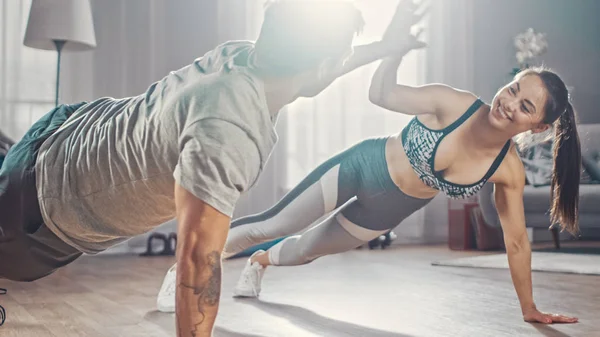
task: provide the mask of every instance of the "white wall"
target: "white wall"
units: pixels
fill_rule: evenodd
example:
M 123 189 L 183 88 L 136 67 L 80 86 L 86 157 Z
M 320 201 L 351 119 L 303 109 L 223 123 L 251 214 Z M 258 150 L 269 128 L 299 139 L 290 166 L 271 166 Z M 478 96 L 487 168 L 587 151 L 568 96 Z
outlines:
M 474 80 L 479 93 L 485 100 L 491 100 L 497 89 L 510 80 L 509 73 L 516 63 L 514 55 L 513 37 L 530 27 L 540 32 L 546 33 L 549 46 L 548 52 L 540 58 L 546 65 L 557 70 L 572 89 L 572 98 L 582 123 L 600 123 L 600 115 L 598 111 L 598 88 L 600 88 L 600 21 L 597 17 L 600 13 L 600 1 L 591 0 L 506 0 L 502 1 L 488 0 L 476 0 L 474 4 L 474 43 L 475 47 Z
M 144 92 L 150 84 L 166 75 L 168 71 L 175 70 L 190 63 L 196 58 L 212 48 L 217 43 L 216 26 L 217 0 L 183 0 L 168 2 L 161 0 L 91 0 L 98 46 L 92 52 L 64 54 L 63 65 L 62 102 L 73 102 L 83 100 L 89 100 L 104 96 L 121 97 L 136 95 Z
M 434 24 L 429 29 L 428 82 L 440 82 L 471 91 L 489 102 L 499 88 L 511 79 L 509 73 L 516 64 L 513 37 L 530 27 L 547 34 L 549 50 L 539 61 L 558 71 L 571 89 L 572 97 L 581 123 L 600 123 L 597 99 L 600 86 L 600 19 L 600 1 L 580 0 L 508 0 L 504 1 L 490 0 L 431 0 L 431 14 Z M 448 212 L 448 200 L 438 195 L 426 210 L 422 236 L 428 242 L 445 241 L 447 236 Z

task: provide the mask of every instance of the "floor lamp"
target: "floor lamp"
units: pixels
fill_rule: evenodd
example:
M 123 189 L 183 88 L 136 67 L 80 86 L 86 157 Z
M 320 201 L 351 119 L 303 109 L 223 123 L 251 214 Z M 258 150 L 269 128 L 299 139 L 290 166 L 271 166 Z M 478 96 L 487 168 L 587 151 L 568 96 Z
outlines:
M 32 48 L 57 51 L 56 85 L 55 98 L 55 106 L 58 106 L 60 79 L 60 75 L 61 55 L 63 51 L 83 51 L 93 49 L 96 45 L 96 41 L 91 8 L 89 0 L 32 0 L 32 4 L 30 10 L 24 40 L 24 45 Z

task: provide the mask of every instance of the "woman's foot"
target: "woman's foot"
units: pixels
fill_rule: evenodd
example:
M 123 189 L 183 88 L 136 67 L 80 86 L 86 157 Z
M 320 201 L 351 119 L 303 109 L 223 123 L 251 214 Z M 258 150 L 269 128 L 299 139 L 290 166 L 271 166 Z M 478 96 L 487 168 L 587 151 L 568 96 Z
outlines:
M 261 289 L 261 282 L 267 263 L 264 263 L 265 259 L 268 259 L 268 254 L 262 250 L 258 250 L 249 257 L 233 292 L 233 297 L 249 297 L 254 298 L 259 296 Z

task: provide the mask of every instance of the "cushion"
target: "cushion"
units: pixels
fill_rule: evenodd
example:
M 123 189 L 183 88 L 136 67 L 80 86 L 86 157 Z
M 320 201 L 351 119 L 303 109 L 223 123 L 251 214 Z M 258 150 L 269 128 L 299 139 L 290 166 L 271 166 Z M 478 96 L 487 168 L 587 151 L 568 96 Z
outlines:
M 600 155 L 597 150 L 592 152 L 584 153 L 582 156 L 582 163 L 585 170 L 590 176 L 594 181 L 600 181 Z
M 586 168 L 585 164 L 583 165 L 582 166 L 582 172 L 580 180 L 580 184 L 600 184 L 600 181 L 598 181 L 593 178 L 592 177 Z
M 551 184 L 553 164 L 552 141 L 547 141 L 527 148 L 519 152 L 522 161 L 524 165 L 527 182 L 534 186 L 545 186 Z
M 550 204 L 550 186 L 537 187 L 531 186 L 526 186 L 524 192 L 524 203 L 526 212 L 543 212 L 541 213 L 549 212 Z M 596 185 L 580 185 L 579 190 L 579 207 L 580 213 L 600 213 L 600 190 L 600 186 Z
M 527 184 L 538 187 L 551 185 L 553 164 L 552 141 L 548 141 L 525 149 L 519 152 L 525 168 L 526 180 Z M 600 152 L 597 150 L 582 152 L 582 161 L 581 184 L 600 184 Z

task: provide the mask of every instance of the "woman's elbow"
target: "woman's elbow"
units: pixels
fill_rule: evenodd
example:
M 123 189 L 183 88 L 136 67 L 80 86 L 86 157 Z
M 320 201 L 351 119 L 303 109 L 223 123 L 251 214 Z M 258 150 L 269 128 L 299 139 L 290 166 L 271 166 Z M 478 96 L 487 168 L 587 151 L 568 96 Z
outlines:
M 382 108 L 390 110 L 395 111 L 390 105 L 390 103 L 391 93 L 380 90 L 369 91 L 369 101 L 373 104 Z
M 381 90 L 372 84 L 369 90 L 369 101 L 373 104 L 380 106 L 381 106 L 382 98 L 382 94 Z

